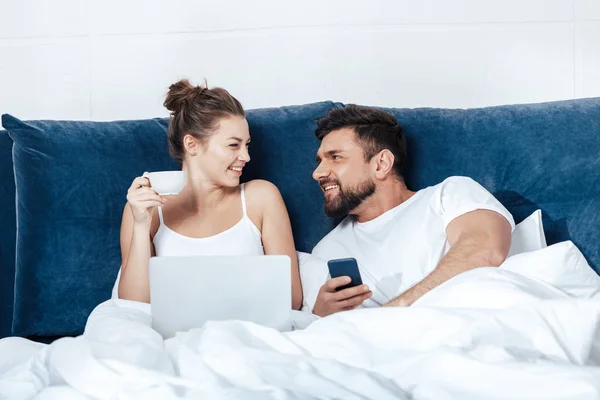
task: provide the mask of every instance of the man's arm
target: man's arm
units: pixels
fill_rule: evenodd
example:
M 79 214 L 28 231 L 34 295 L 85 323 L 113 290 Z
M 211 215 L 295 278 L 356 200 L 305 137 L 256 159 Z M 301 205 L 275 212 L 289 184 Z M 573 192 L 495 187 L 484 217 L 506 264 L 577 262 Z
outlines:
M 488 210 L 476 210 L 457 217 L 449 223 L 446 231 L 451 248 L 435 269 L 420 282 L 383 306 L 409 306 L 426 293 L 444 282 L 461 273 L 481 266 L 499 266 L 505 260 L 511 246 L 511 225 L 501 214 Z

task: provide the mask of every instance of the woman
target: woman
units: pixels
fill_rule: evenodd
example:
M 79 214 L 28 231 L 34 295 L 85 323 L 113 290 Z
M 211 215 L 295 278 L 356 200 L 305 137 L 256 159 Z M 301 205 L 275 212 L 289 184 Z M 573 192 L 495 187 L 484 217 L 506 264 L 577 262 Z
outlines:
M 147 177 L 137 177 L 129 188 L 122 220 L 121 235 L 122 265 L 118 289 L 118 298 L 146 302 L 150 301 L 148 264 L 151 256 L 236 255 L 258 255 L 269 254 L 288 255 L 292 262 L 292 307 L 297 310 L 301 309 L 302 293 L 297 258 L 288 213 L 278 189 L 272 184 L 263 180 L 254 180 L 240 185 L 243 168 L 250 160 L 248 149 L 250 138 L 248 125 L 242 105 L 224 89 L 193 86 L 185 79 L 170 86 L 164 105 L 171 113 L 168 131 L 169 149 L 171 156 L 180 163 L 187 176 L 187 184 L 176 196 L 159 196 L 152 188 Z

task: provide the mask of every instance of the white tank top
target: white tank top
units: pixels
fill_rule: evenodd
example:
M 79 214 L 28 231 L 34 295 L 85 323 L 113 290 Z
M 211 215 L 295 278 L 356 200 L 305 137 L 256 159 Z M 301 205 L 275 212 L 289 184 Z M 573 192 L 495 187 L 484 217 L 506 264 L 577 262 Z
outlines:
M 158 208 L 160 224 L 153 240 L 156 256 L 189 256 L 212 255 L 264 255 L 260 231 L 247 215 L 244 188 L 244 183 L 241 186 L 241 198 L 243 215 L 241 220 L 236 224 L 230 228 L 213 236 L 202 238 L 193 238 L 182 235 L 168 228 L 164 223 L 162 208 Z

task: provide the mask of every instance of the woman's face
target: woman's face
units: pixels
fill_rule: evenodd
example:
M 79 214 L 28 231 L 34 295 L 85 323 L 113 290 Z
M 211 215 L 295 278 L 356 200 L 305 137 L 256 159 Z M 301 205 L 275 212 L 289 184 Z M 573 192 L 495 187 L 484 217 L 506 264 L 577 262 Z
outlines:
M 229 116 L 220 120 L 217 129 L 204 144 L 196 143 L 197 152 L 195 156 L 187 156 L 188 173 L 191 179 L 205 179 L 214 184 L 219 186 L 234 187 L 239 185 L 243 169 L 246 163 L 250 161 L 248 146 L 250 142 L 250 137 L 248 124 L 245 118 L 241 116 Z

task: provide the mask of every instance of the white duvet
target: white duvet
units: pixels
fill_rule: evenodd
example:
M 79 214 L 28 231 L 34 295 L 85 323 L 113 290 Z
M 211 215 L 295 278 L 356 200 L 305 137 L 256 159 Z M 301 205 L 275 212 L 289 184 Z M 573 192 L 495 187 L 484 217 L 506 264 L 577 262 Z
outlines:
M 165 341 L 152 329 L 148 306 L 122 300 L 110 300 L 99 305 L 90 316 L 83 335 L 76 338 L 64 338 L 45 346 L 18 337 L 0 340 L 0 398 L 76 399 L 227 398 L 262 399 L 348 398 L 357 399 L 600 399 L 600 279 L 590 268 L 572 243 L 565 242 L 539 251 L 510 257 L 501 268 L 481 268 L 462 274 L 433 290 L 409 308 L 362 309 L 341 313 L 317 320 L 305 328 L 285 333 L 241 321 L 213 322 Z

